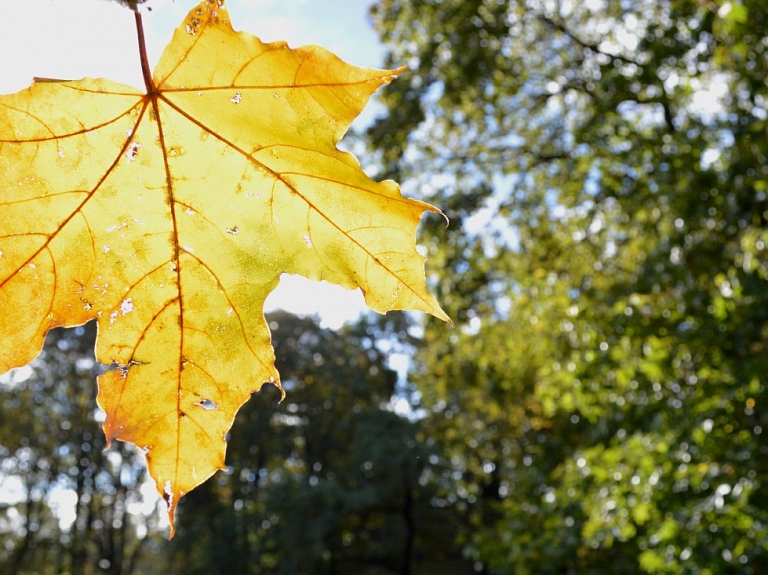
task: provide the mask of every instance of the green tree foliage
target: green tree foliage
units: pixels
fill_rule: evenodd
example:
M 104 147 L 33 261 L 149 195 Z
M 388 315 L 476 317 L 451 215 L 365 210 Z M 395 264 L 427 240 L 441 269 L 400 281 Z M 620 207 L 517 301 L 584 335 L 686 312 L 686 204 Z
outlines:
M 456 470 L 440 482 L 446 502 L 468 519 L 459 540 L 491 573 L 760 573 L 768 570 L 768 446 L 764 440 L 768 331 L 767 237 L 768 127 L 768 11 L 762 1 L 637 0 L 632 2 L 549 2 L 529 0 L 380 0 L 373 8 L 374 20 L 387 46 L 389 64 L 407 63 L 412 71 L 383 94 L 388 111 L 368 132 L 387 175 L 411 184 L 408 191 L 444 207 L 453 224 L 446 230 L 436 225 L 426 235 L 439 298 L 459 326 L 454 331 L 428 323 L 413 374 L 423 395 L 429 433 L 446 440 L 445 460 Z
M 227 447 L 227 472 L 189 494 L 180 505 L 177 536 L 171 543 L 171 556 L 165 572 L 192 574 L 226 573 L 291 575 L 296 574 L 420 574 L 436 564 L 448 573 L 452 561 L 462 568 L 460 550 L 443 544 L 455 538 L 457 529 L 451 515 L 432 505 L 435 452 L 417 424 L 392 412 L 391 404 L 398 378 L 387 366 L 387 357 L 375 344 L 376 325 L 363 323 L 337 332 L 319 328 L 315 321 L 277 312 L 268 316 L 279 370 L 288 397 L 278 405 L 279 393 L 268 388 L 253 397 L 239 413 Z
M 74 575 L 100 573 L 115 575 L 129 575 L 140 572 L 142 555 L 151 541 L 150 535 L 157 532 L 154 514 L 144 515 L 140 510 L 141 497 L 138 488 L 145 477 L 139 455 L 121 443 L 106 453 L 104 436 L 96 419 L 95 383 L 98 367 L 93 358 L 95 323 L 71 330 L 56 329 L 49 333 L 43 352 L 31 365 L 29 370 L 17 370 L 0 381 L 0 539 L 0 573 Z
M 426 436 L 420 424 L 393 412 L 393 396 L 405 396 L 380 342 L 397 330 L 399 340 L 406 340 L 401 317 L 362 322 L 336 333 L 318 327 L 315 321 L 280 313 L 269 316 L 279 365 L 289 397 L 279 405 L 279 393 L 269 388 L 251 398 L 229 440 L 227 471 L 191 494 L 179 510 L 179 530 L 173 542 L 165 541 L 157 512 L 148 512 L 140 494 L 146 478 L 140 454 L 118 441 L 106 452 L 95 401 L 95 377 L 101 368 L 93 361 L 94 324 L 49 333 L 43 354 L 27 369 L 16 370 L 0 381 L 0 572 L 19 575 L 179 573 L 344 574 L 465 575 L 472 572 L 459 547 L 445 544 L 456 539 L 460 523 L 451 506 L 442 505 L 434 484 L 451 471 L 440 464 L 437 441 Z

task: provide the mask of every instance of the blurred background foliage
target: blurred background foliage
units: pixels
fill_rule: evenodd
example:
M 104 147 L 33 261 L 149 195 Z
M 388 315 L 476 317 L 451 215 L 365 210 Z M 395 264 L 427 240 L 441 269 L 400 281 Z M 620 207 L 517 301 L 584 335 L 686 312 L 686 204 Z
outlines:
M 142 473 L 133 465 L 136 455 L 122 445 L 105 452 L 95 417 L 91 328 L 52 333 L 40 359 L 0 384 L 0 449 L 3 482 L 16 499 L 0 503 L 0 572 L 16 573 L 503 574 L 758 574 L 768 572 L 768 454 L 765 380 L 768 367 L 768 10 L 762 0 L 590 0 L 378 0 L 371 12 L 392 66 L 408 63 L 409 71 L 381 93 L 386 112 L 363 134 L 380 176 L 398 179 L 407 194 L 442 206 L 452 224 L 431 217 L 422 225 L 430 282 L 457 328 L 401 314 L 368 319 L 334 333 L 286 313 L 269 316 L 288 398 L 278 406 L 276 391 L 265 388 L 239 414 L 229 442 L 226 471 L 187 496 L 180 505 L 177 537 L 166 544 L 156 513 L 141 504 Z M 388 361 L 393 351 L 411 356 L 407 376 L 398 378 Z M 55 493 L 70 493 L 71 523 L 60 520 Z

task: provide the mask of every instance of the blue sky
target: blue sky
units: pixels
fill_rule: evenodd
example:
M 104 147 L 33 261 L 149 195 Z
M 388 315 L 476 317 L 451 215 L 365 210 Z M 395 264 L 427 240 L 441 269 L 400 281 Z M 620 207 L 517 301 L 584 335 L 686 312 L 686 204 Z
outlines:
M 114 2 L 104 0 L 0 0 L 0 93 L 10 93 L 26 88 L 34 77 L 77 79 L 84 77 L 104 77 L 139 87 L 143 86 L 139 65 L 134 20 L 130 11 Z M 371 67 L 381 67 L 382 49 L 366 15 L 372 0 L 227 0 L 234 28 L 249 32 L 266 41 L 285 40 L 292 46 L 319 43 L 353 64 Z M 319 313 L 325 326 L 337 327 L 341 322 L 355 318 L 364 305 L 362 295 L 326 284 L 320 285 L 298 278 L 284 277 L 280 287 L 267 302 L 267 309 L 279 307 L 301 314 Z M 197 0 L 150 0 L 142 9 L 150 60 L 156 62 L 177 25 L 196 4 Z

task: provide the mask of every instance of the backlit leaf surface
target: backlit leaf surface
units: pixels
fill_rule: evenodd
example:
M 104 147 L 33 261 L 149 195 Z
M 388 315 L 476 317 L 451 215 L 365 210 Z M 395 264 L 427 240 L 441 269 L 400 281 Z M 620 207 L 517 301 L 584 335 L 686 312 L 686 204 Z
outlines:
M 283 43 L 264 44 L 250 34 L 234 32 L 222 0 L 207 0 L 191 11 L 175 33 L 151 77 L 146 64 L 140 15 L 136 13 L 146 91 L 100 79 L 37 82 L 27 90 L 0 99 L 0 373 L 28 362 L 39 353 L 47 329 L 98 320 L 97 359 L 120 367 L 100 376 L 98 403 L 108 415 L 103 427 L 108 438 L 132 442 L 145 450 L 151 475 L 168 504 L 171 521 L 178 499 L 224 466 L 226 435 L 240 406 L 267 381 L 280 385 L 262 305 L 284 272 L 363 290 L 368 307 L 380 312 L 396 309 L 420 310 L 448 319 L 425 289 L 424 261 L 414 248 L 415 230 L 424 211 L 439 212 L 429 205 L 402 197 L 395 182 L 372 182 L 352 155 L 337 150 L 336 144 L 375 90 L 400 72 L 353 67 L 318 46 L 291 49 Z

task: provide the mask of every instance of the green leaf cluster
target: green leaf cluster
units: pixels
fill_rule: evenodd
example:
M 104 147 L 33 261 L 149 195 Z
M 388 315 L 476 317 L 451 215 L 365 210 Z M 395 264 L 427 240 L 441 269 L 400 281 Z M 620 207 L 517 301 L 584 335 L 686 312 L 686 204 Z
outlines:
M 765 375 L 768 371 L 768 285 L 766 279 L 768 148 L 768 11 L 762 2 L 745 0 L 721 6 L 689 0 L 588 3 L 523 0 L 380 0 L 371 11 L 392 62 L 406 62 L 411 70 L 383 96 L 388 111 L 367 133 L 384 171 L 445 208 L 452 226 L 427 230 L 429 256 L 441 274 L 431 279 L 457 330 L 428 323 L 412 375 L 421 392 L 428 430 L 445 440 L 445 459 L 456 471 L 441 485 L 447 499 L 471 518 L 459 542 L 491 573 L 759 573 L 768 569 L 768 507 Z

